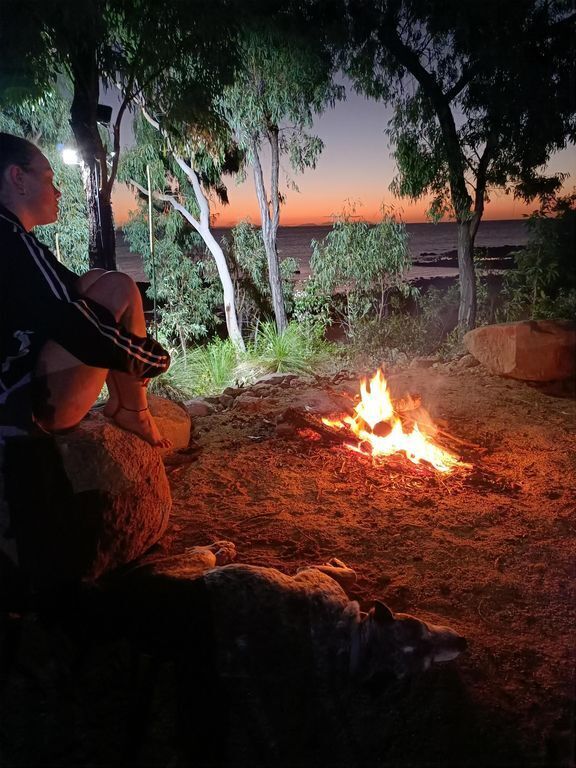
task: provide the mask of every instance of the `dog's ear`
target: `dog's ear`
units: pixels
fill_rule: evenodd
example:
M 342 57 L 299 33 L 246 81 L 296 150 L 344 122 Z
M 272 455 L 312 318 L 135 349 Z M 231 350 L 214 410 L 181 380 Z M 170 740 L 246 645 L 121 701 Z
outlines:
M 369 612 L 369 616 L 373 618 L 376 623 L 383 624 L 388 624 L 394 621 L 394 617 L 392 611 L 383 603 L 377 600 L 374 600 L 373 605 Z

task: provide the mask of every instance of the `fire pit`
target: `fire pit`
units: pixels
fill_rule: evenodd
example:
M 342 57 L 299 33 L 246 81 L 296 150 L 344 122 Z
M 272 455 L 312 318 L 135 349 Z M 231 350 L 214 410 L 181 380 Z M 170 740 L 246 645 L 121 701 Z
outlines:
M 471 465 L 460 461 L 458 457 L 435 442 L 433 438 L 439 432 L 428 413 L 421 404 L 420 395 L 409 395 L 393 403 L 382 368 L 378 370 L 370 380 L 362 380 L 360 386 L 360 399 L 353 409 L 353 413 L 337 420 L 321 419 L 326 427 L 355 435 L 358 441 L 354 444 L 345 444 L 348 449 L 377 457 L 385 457 L 402 452 L 408 460 L 415 464 L 426 462 L 439 472 L 448 473 L 459 467 L 470 469 Z

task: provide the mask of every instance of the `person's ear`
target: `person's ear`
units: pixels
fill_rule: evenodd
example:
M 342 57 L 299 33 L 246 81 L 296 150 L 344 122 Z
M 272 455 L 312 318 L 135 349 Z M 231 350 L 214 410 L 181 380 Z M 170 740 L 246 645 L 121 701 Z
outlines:
M 7 177 L 11 187 L 20 195 L 25 195 L 26 193 L 25 177 L 24 170 L 19 165 L 13 164 L 8 166 L 5 174 Z

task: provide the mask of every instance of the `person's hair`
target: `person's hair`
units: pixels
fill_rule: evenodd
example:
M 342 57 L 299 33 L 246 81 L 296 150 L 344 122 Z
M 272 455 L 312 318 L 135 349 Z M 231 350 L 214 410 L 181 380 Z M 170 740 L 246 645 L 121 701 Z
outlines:
M 0 185 L 1 185 L 3 174 L 7 167 L 11 165 L 17 165 L 23 168 L 27 168 L 33 160 L 35 155 L 39 150 L 33 143 L 25 139 L 11 134 L 0 132 Z

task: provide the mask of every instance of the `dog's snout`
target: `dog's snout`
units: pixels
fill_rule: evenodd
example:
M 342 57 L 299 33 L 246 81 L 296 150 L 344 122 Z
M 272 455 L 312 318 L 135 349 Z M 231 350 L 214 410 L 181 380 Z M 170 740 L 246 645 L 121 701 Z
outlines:
M 439 662 L 450 661 L 456 658 L 467 649 L 468 644 L 466 639 L 461 635 L 448 627 L 429 625 L 433 647 L 433 662 Z

